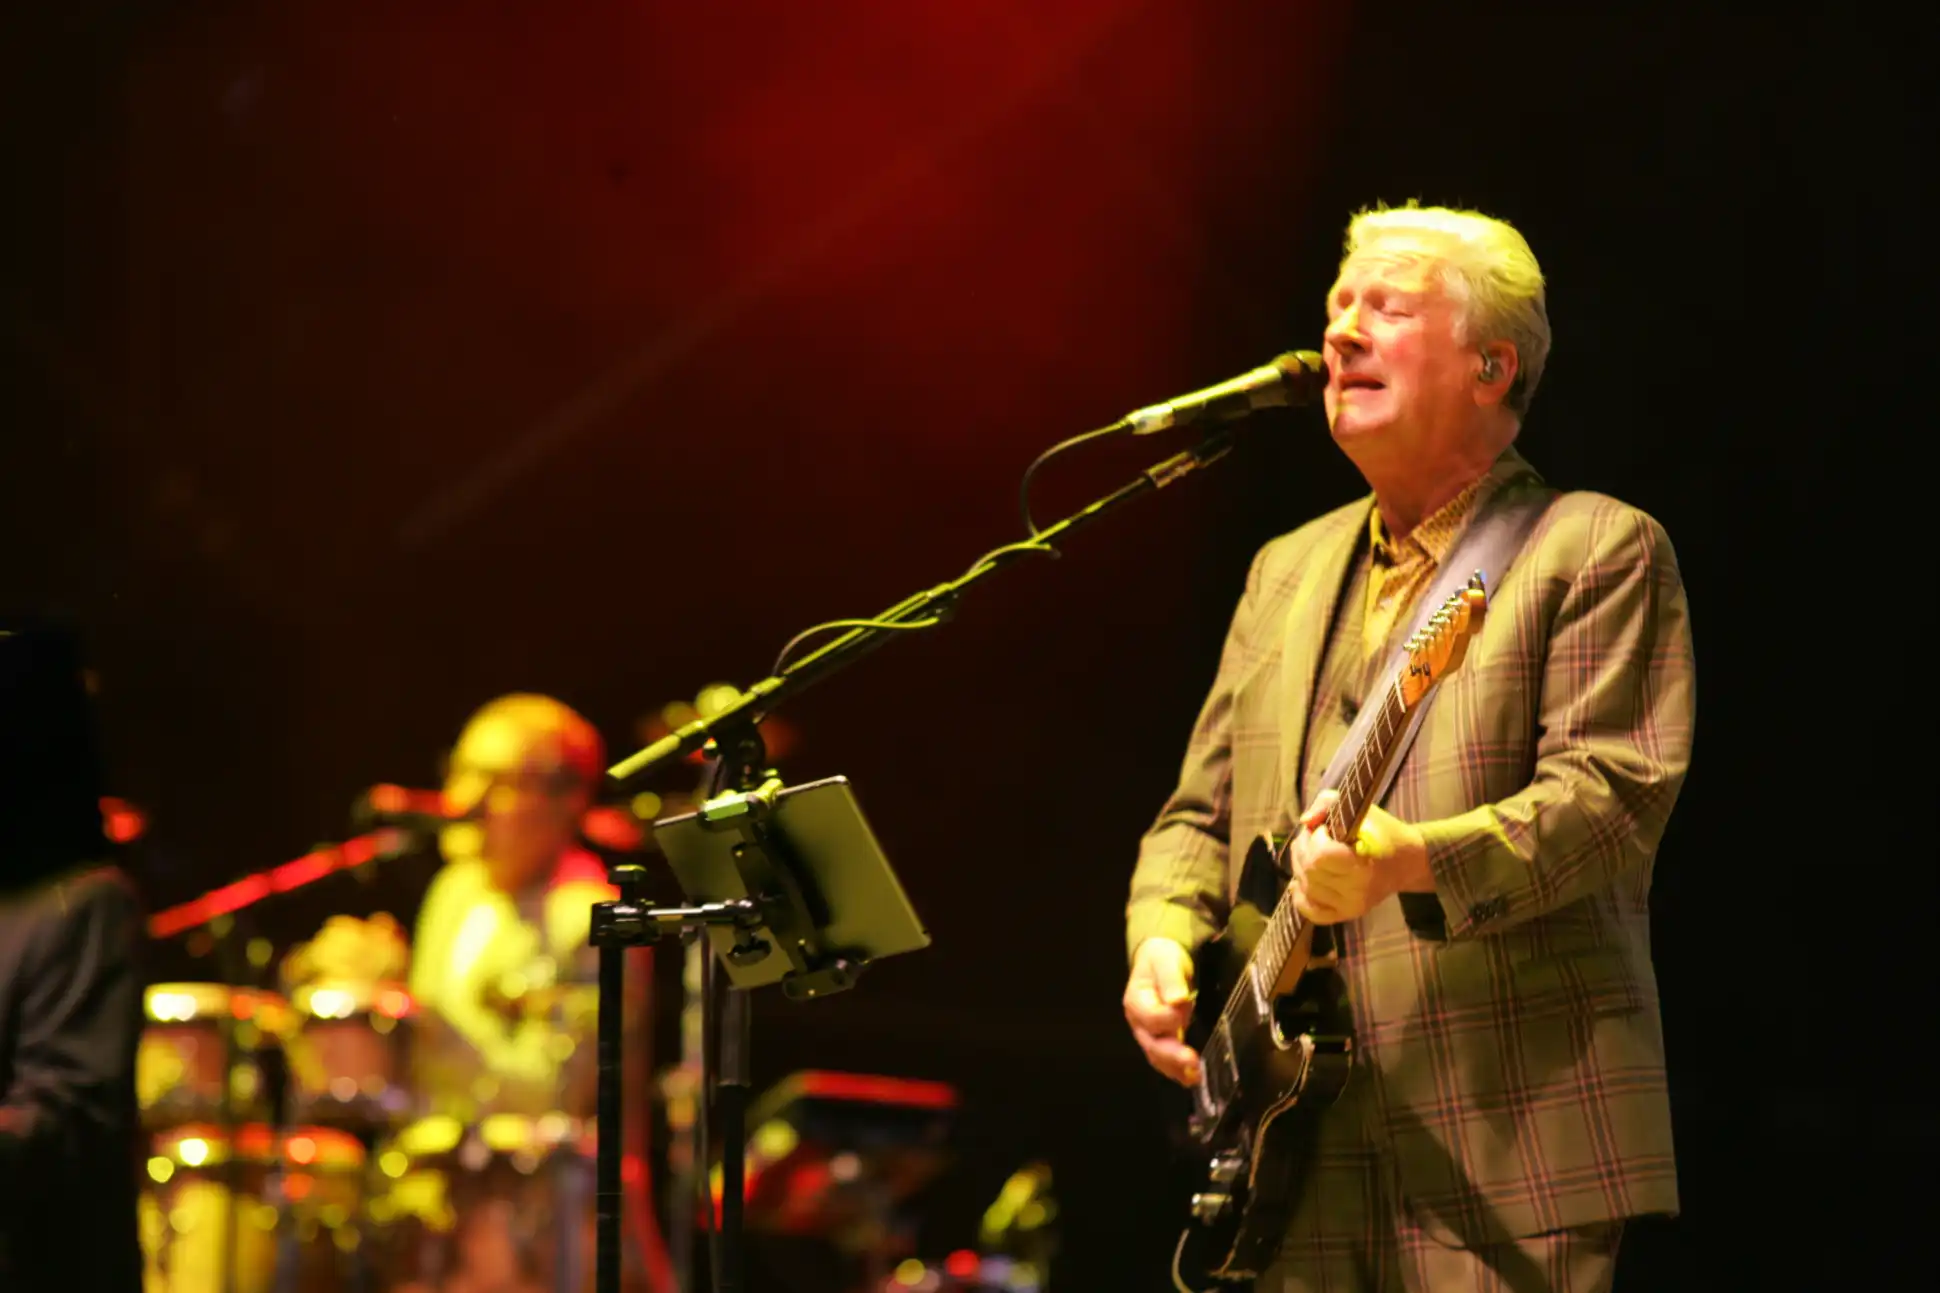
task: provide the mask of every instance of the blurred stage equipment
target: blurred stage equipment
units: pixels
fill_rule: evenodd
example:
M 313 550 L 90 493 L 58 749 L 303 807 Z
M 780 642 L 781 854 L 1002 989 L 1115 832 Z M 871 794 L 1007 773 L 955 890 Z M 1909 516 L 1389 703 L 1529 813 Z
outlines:
M 417 1111 L 408 1076 L 408 1043 L 415 1006 L 402 983 L 317 982 L 287 996 L 241 983 L 270 962 L 267 942 L 236 956 L 237 918 L 255 904 L 398 851 L 388 826 L 258 873 L 149 917 L 148 933 L 158 940 L 188 933 L 216 952 L 228 982 L 172 982 L 149 985 L 135 1071 L 138 1100 L 151 1145 L 140 1206 L 147 1293 L 319 1293 L 376 1288 L 385 1231 L 371 1207 L 379 1151 Z
M 995 1286 L 1010 1288 L 1044 1288 L 1058 1250 L 1058 1211 L 1049 1164 L 1033 1162 L 1012 1175 L 984 1215 L 978 1240 L 993 1274 L 1000 1268 L 1004 1279 Z
M 869 1293 L 1043 1293 L 1049 1286 L 1050 1263 L 1058 1247 L 1056 1230 L 1057 1206 L 1051 1191 L 1052 1178 L 1048 1165 L 1034 1162 L 1013 1174 L 984 1215 L 977 1250 L 962 1249 L 934 1261 L 910 1257 L 899 1262 L 892 1273 L 869 1284 Z
M 902 1212 L 908 1201 L 946 1169 L 958 1098 L 955 1089 L 943 1083 L 843 1072 L 805 1071 L 783 1080 L 752 1104 L 748 1112 L 745 1224 L 750 1232 L 823 1239 L 844 1256 L 863 1260 L 868 1287 L 879 1285 L 899 1259 L 913 1251 L 913 1232 Z

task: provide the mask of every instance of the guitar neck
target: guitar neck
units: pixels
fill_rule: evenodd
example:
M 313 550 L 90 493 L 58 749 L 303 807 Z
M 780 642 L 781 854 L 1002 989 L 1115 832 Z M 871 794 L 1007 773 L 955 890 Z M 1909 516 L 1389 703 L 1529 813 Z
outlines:
M 1406 642 L 1404 659 L 1389 679 L 1359 735 L 1359 745 L 1334 789 L 1339 793 L 1324 822 L 1331 839 L 1352 842 L 1398 752 L 1411 719 L 1436 685 L 1462 664 L 1470 638 L 1481 628 L 1488 595 L 1479 571 L 1445 601 Z M 1308 924 L 1293 906 L 1290 885 L 1283 892 L 1247 966 L 1250 975 L 1265 989 L 1276 989 Z M 1246 989 L 1244 974 L 1234 994 Z
M 1331 839 L 1353 841 L 1371 802 L 1374 792 L 1395 753 L 1396 746 L 1412 711 L 1397 677 L 1384 689 L 1376 715 L 1364 732 L 1360 748 L 1340 780 L 1338 799 L 1324 823 Z M 1290 887 L 1283 893 L 1253 955 L 1261 982 L 1270 985 L 1277 983 L 1308 924 L 1292 904 Z

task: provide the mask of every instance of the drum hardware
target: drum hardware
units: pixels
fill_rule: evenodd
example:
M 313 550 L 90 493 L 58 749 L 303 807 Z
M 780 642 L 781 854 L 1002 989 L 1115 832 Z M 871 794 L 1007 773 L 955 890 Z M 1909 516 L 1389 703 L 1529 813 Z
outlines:
M 415 1005 L 402 984 L 323 981 L 294 989 L 291 1002 L 297 1022 L 289 1045 L 292 1113 L 297 1121 L 363 1132 L 371 1139 L 418 1113 L 409 1083 L 409 1050 Z
M 237 1293 L 336 1293 L 361 1259 L 360 1205 L 366 1153 L 353 1136 L 327 1128 L 244 1124 L 228 1130 L 214 1124 L 185 1123 L 153 1134 L 140 1207 L 146 1286 L 151 1293 L 199 1293 L 228 1288 Z
M 144 993 L 145 1027 L 137 1048 L 136 1085 L 146 1124 L 157 1128 L 187 1123 L 270 1122 L 281 1055 L 293 1032 L 293 1017 L 287 1003 L 274 993 L 210 982 L 181 982 L 150 985 Z

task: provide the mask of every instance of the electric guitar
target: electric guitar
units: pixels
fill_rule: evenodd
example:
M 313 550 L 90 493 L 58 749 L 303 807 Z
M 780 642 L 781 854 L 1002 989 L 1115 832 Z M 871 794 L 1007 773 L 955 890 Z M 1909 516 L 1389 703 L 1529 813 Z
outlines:
M 1330 936 L 1298 914 L 1285 890 L 1295 836 L 1262 835 L 1250 844 L 1227 928 L 1200 951 L 1194 973 L 1201 990 L 1187 1039 L 1202 1056 L 1188 1127 L 1194 1151 L 1207 1159 L 1205 1182 L 1191 1200 L 1190 1218 L 1175 1252 L 1173 1280 L 1182 1293 L 1191 1293 L 1206 1281 L 1251 1281 L 1271 1264 L 1287 1227 L 1305 1164 L 1301 1145 L 1315 1113 L 1337 1099 L 1352 1069 L 1353 1041 L 1334 975 L 1325 972 L 1337 963 Z M 1485 615 L 1486 593 L 1479 573 L 1444 603 L 1411 640 L 1338 786 L 1340 796 L 1325 822 L 1331 838 L 1351 842 L 1402 745 L 1401 738 L 1436 685 L 1458 668 Z

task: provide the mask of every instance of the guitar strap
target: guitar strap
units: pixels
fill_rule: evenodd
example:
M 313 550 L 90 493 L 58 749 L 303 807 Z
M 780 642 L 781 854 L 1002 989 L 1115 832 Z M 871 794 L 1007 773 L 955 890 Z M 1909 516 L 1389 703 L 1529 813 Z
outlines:
M 1557 494 L 1532 473 L 1513 477 L 1501 484 L 1464 529 L 1440 570 L 1436 582 L 1418 601 L 1410 630 L 1376 677 L 1376 688 L 1386 689 L 1408 655 L 1406 641 L 1422 629 L 1441 605 L 1479 571 L 1490 601 L 1536 523 Z M 1364 699 L 1358 717 L 1341 741 L 1319 784 L 1323 788 L 1337 788 L 1382 707 Z M 1439 685 L 1414 711 L 1368 801 L 1380 805 L 1404 761 L 1422 720 L 1439 692 Z

